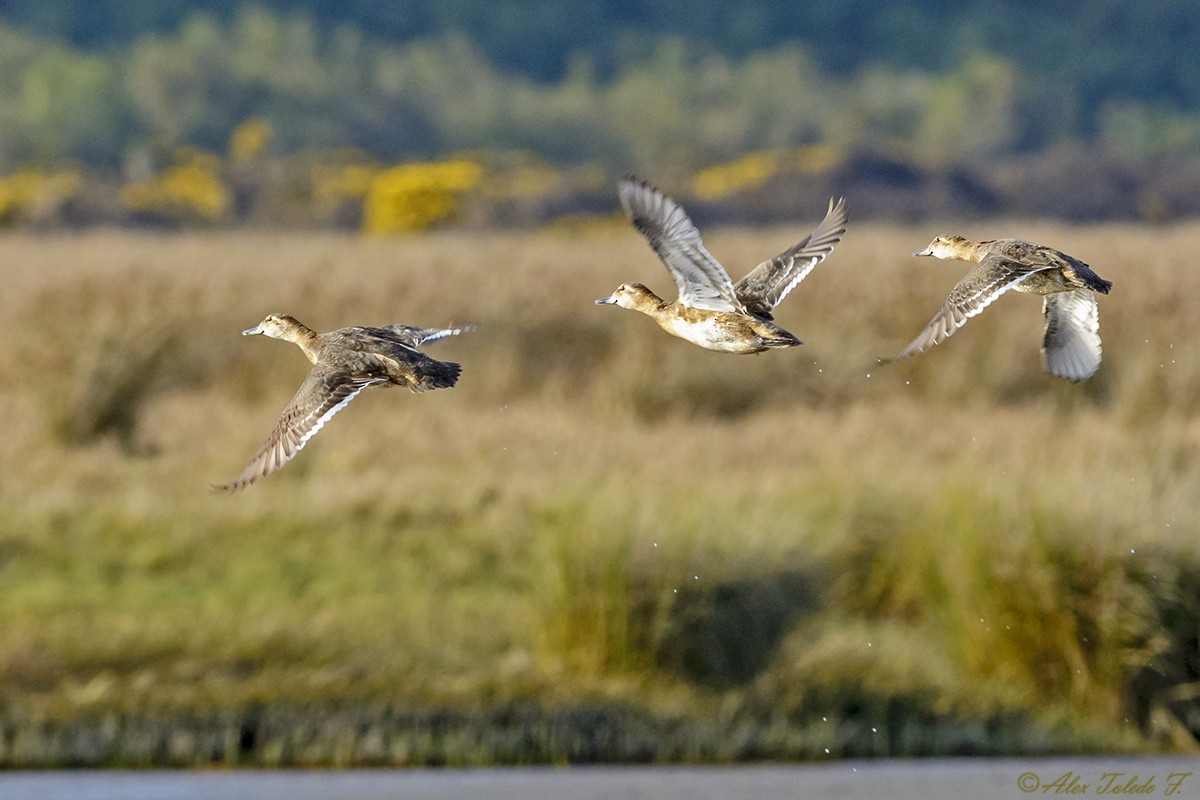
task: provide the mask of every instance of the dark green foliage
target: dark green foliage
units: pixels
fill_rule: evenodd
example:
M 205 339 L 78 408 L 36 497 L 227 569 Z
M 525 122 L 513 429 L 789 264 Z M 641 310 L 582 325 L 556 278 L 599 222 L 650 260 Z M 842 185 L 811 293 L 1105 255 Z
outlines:
M 748 683 L 764 669 L 774 654 L 784 634 L 802 617 L 818 608 L 819 577 L 800 570 L 760 574 L 715 584 L 686 586 L 679 594 L 671 609 L 657 648 L 657 660 L 660 666 L 674 671 L 690 680 L 720 688 L 727 688 Z
M 494 710 L 475 712 L 375 704 L 336 709 L 284 705 L 165 716 L 145 713 L 84 714 L 68 721 L 30 720 L 0 710 L 0 768 L 239 766 L 243 767 L 364 766 L 480 766 L 533 764 L 644 763 L 718 763 L 735 761 L 939 755 L 1041 755 L 1063 751 L 1096 752 L 1113 742 L 1097 731 L 1084 736 L 1044 727 L 1019 714 L 999 715 L 985 719 L 962 719 L 913 706 L 901 698 L 889 703 L 882 718 L 842 722 L 834 726 L 751 716 L 731 720 L 658 714 L 634 706 L 581 704 L 557 709 L 531 704 L 514 704 Z
M 1077 85 L 1082 108 L 1096 108 L 1107 99 L 1133 97 L 1193 107 L 1200 102 L 1200 69 L 1189 56 L 1200 48 L 1200 9 L 1186 0 L 1157 0 L 1135 4 L 1106 0 L 1081 7 L 1074 3 L 920 0 L 881 4 L 860 0 L 812 0 L 801 5 L 783 0 L 744 4 L 674 0 L 630 3 L 625 0 L 591 0 L 566 4 L 519 0 L 404 0 L 398 3 L 375 0 L 263 0 L 252 5 L 278 14 L 304 16 L 324 31 L 349 26 L 394 44 L 453 33 L 467 35 L 496 66 L 546 81 L 561 80 L 574 58 L 587 58 L 609 76 L 660 36 L 681 36 L 705 48 L 737 58 L 787 42 L 802 42 L 826 69 L 844 75 L 878 63 L 901 69 L 945 70 L 979 47 L 1027 65 L 1042 82 Z M 200 8 L 228 23 L 249 5 L 243 0 L 207 0 L 201 3 L 178 0 L 70 0 L 49 4 L 35 0 L 6 0 L 0 12 L 11 25 L 88 48 L 126 46 L 146 34 L 172 32 Z
M 828 0 L 740 4 L 670 0 L 634 5 L 617 0 L 571 3 L 412 0 L 400 3 L 279 0 L 248 5 L 237 0 L 43 3 L 11 0 L 0 5 L 0 104 L 10 109 L 0 120 L 0 174 L 24 163 L 75 159 L 114 170 L 167 159 L 173 146 L 189 144 L 222 151 L 234 126 L 253 116 L 273 123 L 280 153 L 311 147 L 359 147 L 380 158 L 421 157 L 462 149 L 533 150 L 557 163 L 599 162 L 612 168 L 695 168 L 757 149 L 821 142 L 856 152 L 884 151 L 917 163 L 945 166 L 1046 151 L 1063 144 L 1098 144 L 1108 153 L 1140 160 L 1200 153 L 1200 130 L 1191 115 L 1200 105 L 1200 8 L 1186 2 L 1068 4 L 982 0 L 953 5 L 937 0 L 884 4 Z

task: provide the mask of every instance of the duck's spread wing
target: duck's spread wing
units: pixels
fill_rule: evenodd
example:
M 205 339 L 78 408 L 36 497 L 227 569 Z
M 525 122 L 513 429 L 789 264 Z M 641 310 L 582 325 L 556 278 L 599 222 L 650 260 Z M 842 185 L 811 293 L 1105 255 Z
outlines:
M 312 370 L 282 414 L 275 428 L 252 461 L 234 481 L 223 486 L 215 486 L 214 491 L 233 492 L 248 486 L 278 469 L 294 457 L 331 417 L 343 408 L 366 387 L 387 380 L 379 377 L 352 377 L 336 371 L 317 367 Z
M 680 302 L 693 308 L 726 311 L 745 312 L 726 270 L 705 249 L 698 231 L 681 206 L 649 184 L 634 177 L 624 178 L 619 187 L 620 202 L 630 220 L 648 241 L 670 272 L 678 289 Z
M 369 329 L 385 331 L 398 341 L 410 347 L 415 348 L 426 343 L 472 331 L 476 328 L 471 325 L 444 329 L 424 328 L 399 324 L 385 325 L 378 329 Z
M 1048 265 L 1026 265 L 1001 257 L 990 255 L 979 262 L 952 290 L 943 306 L 922 331 L 896 358 L 904 358 L 927 349 L 942 342 L 965 324 L 968 319 L 979 314 L 1002 294 L 1017 285 L 1031 274 L 1052 268 Z
M 735 285 L 736 294 L 749 312 L 770 318 L 770 311 L 820 263 L 830 254 L 845 234 L 848 219 L 845 209 L 845 202 L 843 197 L 835 203 L 831 198 L 826 217 L 808 236 L 781 254 L 760 264 Z
M 1054 375 L 1076 382 L 1091 378 L 1101 363 L 1101 342 L 1099 334 L 1098 308 L 1095 296 L 1091 290 L 1081 289 L 1045 295 L 1044 303 L 1045 328 L 1043 346 L 1043 354 L 1047 371 Z

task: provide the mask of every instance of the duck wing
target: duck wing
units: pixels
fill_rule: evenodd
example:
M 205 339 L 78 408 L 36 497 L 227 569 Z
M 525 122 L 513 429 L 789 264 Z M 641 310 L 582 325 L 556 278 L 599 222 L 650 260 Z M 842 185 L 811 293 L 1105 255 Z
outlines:
M 1014 239 L 1003 239 L 992 242 L 992 252 L 1019 262 L 1037 266 L 1046 265 L 1060 269 L 1070 284 L 1105 294 L 1111 289 L 1112 283 L 1098 276 L 1088 264 L 1066 253 L 1050 247 Z
M 726 271 L 704 247 L 698 230 L 680 205 L 643 180 L 628 175 L 619 185 L 620 202 L 630 220 L 648 241 L 668 269 L 678 289 L 680 303 L 693 308 L 746 313 Z
M 734 288 L 738 298 L 749 312 L 767 319 L 772 319 L 771 311 L 800 282 L 831 253 L 845 233 L 848 219 L 843 198 L 836 202 L 831 198 L 826 216 L 810 234 L 789 249 L 771 259 L 760 264 L 737 283 Z
M 426 328 L 397 324 L 393 324 L 375 328 L 367 328 L 371 331 L 381 331 L 407 346 L 415 348 L 425 343 L 435 341 L 475 330 L 475 326 L 464 326 L 444 329 Z
M 965 324 L 968 319 L 979 314 L 1002 294 L 1020 283 L 1034 273 L 1054 268 L 1051 264 L 1023 264 L 995 254 L 985 257 L 955 285 L 942 307 L 921 332 L 896 358 L 904 358 L 923 351 L 942 342 Z
M 1056 376 L 1075 382 L 1090 378 L 1101 364 L 1101 341 L 1099 335 L 1098 305 L 1093 291 L 1087 288 L 1073 291 L 1050 294 L 1044 297 L 1043 309 L 1045 320 L 1043 354 L 1046 370 Z
M 267 476 L 293 458 L 330 418 L 343 408 L 367 386 L 388 381 L 382 376 L 353 375 L 319 366 L 310 372 L 287 407 L 283 411 L 277 424 L 252 461 L 235 480 L 225 485 L 213 487 L 216 492 L 235 492 Z

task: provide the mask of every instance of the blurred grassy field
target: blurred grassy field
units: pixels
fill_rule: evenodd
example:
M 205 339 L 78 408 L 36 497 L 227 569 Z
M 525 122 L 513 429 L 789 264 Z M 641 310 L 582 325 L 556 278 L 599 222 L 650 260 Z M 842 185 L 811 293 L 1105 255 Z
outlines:
M 806 346 L 747 358 L 710 353 L 663 334 L 645 317 L 591 303 L 628 279 L 674 296 L 669 277 L 637 234 L 617 223 L 529 234 L 446 233 L 389 241 L 307 233 L 157 235 L 110 232 L 0 238 L 0 409 L 8 423 L 0 460 L 0 765 L 129 764 L 463 764 L 602 760 L 723 761 L 754 758 L 1191 749 L 1200 730 L 1200 562 L 1196 491 L 1200 483 L 1200 323 L 1188 300 L 1200 296 L 1200 226 L 1063 228 L 1027 222 L 901 228 L 853 223 L 842 246 L 781 305 L 778 320 Z M 321 331 L 350 324 L 478 324 L 477 332 L 431 346 L 433 355 L 465 364 L 457 388 L 421 395 L 367 391 L 282 471 L 235 497 L 208 493 L 247 464 L 308 369 L 294 346 L 238 333 L 279 310 Z M 1007 296 L 933 352 L 881 368 L 931 316 L 964 269 L 907 255 L 941 232 L 1041 240 L 1086 260 L 1115 287 L 1100 303 L 1105 362 L 1093 380 L 1075 387 L 1041 372 L 1039 301 Z M 790 229 L 712 231 L 705 242 L 736 276 L 807 231 L 815 217 Z

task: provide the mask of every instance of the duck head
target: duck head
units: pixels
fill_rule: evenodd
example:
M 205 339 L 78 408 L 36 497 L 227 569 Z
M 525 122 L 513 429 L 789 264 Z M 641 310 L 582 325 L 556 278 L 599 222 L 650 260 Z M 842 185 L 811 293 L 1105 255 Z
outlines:
M 922 250 L 914 251 L 913 256 L 930 256 L 941 259 L 950 259 L 959 258 L 972 249 L 971 243 L 962 237 L 954 235 L 940 235 L 935 238 Z
M 292 339 L 297 330 L 305 330 L 304 326 L 293 317 L 286 314 L 270 314 L 265 318 L 254 328 L 247 329 L 242 332 L 243 336 L 256 335 L 265 335 L 272 338 L 288 340 Z
M 619 286 L 609 297 L 597 299 L 595 304 L 611 304 L 630 309 L 641 309 L 651 305 L 661 304 L 662 300 L 644 285 L 639 283 L 626 283 Z

